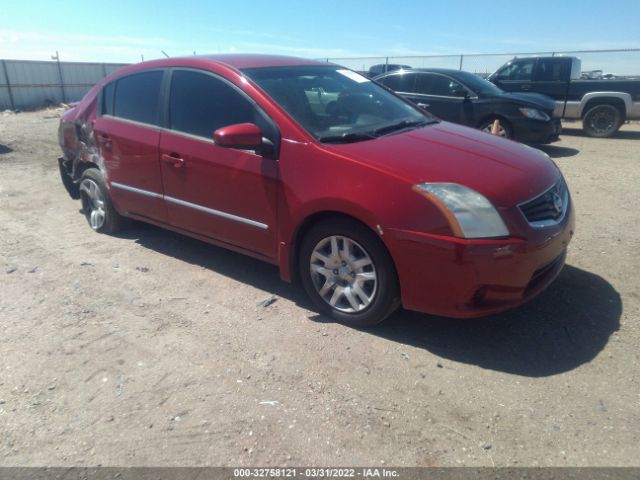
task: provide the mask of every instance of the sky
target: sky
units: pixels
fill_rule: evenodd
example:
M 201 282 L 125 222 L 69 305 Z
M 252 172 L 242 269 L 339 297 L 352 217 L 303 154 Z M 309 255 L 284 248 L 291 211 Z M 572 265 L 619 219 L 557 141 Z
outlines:
M 433 1 L 325 0 L 318 2 L 269 0 L 265 1 L 203 1 L 199 0 L 165 1 L 108 0 L 99 2 L 79 1 L 0 0 L 0 58 L 13 59 L 48 60 L 58 51 L 61 60 L 129 63 L 162 57 L 162 49 L 170 56 L 211 53 L 246 52 L 283 54 L 314 58 L 325 58 L 509 52 L 526 52 L 595 49 L 640 48 L 640 0 L 537 0 L 533 2 L 518 0 Z

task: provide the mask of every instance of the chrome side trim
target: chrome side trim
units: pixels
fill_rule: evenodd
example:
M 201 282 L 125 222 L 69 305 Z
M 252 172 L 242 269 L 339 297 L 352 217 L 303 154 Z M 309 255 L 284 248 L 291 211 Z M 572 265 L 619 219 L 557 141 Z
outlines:
M 268 229 L 268 225 L 253 220 L 238 216 L 225 212 L 213 209 L 172 197 L 168 196 L 164 196 L 165 200 L 175 204 L 194 209 L 208 214 L 213 215 L 243 223 L 262 229 Z
M 104 114 L 99 116 L 100 117 L 132 125 L 142 127 L 148 128 L 154 131 L 161 131 L 162 127 L 152 124 L 145 123 L 129 119 L 122 117 L 117 117 L 110 115 Z
M 398 91 L 397 94 L 404 96 L 414 96 L 427 98 L 444 99 L 461 100 L 459 101 L 470 100 L 476 100 L 479 98 L 475 94 L 475 92 L 473 96 L 466 97 L 448 96 L 443 95 L 427 94 L 411 92 L 402 92 Z
M 169 202 L 206 213 L 253 226 L 264 230 L 268 229 L 268 225 L 260 222 L 235 215 L 225 212 L 213 209 L 172 197 L 163 195 L 116 182 L 110 182 L 111 186 L 123 190 L 155 198 L 163 199 Z
M 111 186 L 123 190 L 155 198 L 163 198 L 163 195 L 153 192 L 141 189 L 127 185 L 112 181 L 110 182 Z

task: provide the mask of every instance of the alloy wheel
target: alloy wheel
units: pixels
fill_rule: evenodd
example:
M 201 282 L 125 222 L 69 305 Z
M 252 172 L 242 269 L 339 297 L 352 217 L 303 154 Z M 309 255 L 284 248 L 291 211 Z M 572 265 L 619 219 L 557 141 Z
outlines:
M 310 260 L 310 271 L 314 287 L 321 298 L 333 308 L 341 312 L 350 313 L 360 312 L 368 307 L 372 302 L 377 292 L 378 280 L 375 266 L 372 259 L 366 250 L 359 244 L 347 236 L 333 235 L 319 241 L 314 248 Z
M 498 136 L 502 137 L 507 139 L 508 135 L 507 131 L 501 123 L 499 123 L 497 136 Z M 486 124 L 481 130 L 488 133 L 492 133 L 493 122 Z
M 86 216 L 92 229 L 97 230 L 101 228 L 104 225 L 106 217 L 105 208 L 105 201 L 102 192 L 96 183 L 92 179 L 84 178 L 80 185 L 80 190 L 82 197 L 82 205 Z

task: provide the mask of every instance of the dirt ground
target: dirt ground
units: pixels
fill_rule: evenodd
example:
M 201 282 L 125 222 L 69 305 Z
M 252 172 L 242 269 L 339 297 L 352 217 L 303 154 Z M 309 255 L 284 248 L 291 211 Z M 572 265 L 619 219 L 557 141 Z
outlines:
M 571 189 L 577 214 L 577 233 L 570 247 L 567 267 L 553 285 L 532 303 L 506 314 L 478 320 L 450 320 L 400 310 L 376 330 L 360 331 L 330 322 L 315 312 L 299 287 L 280 282 L 276 267 L 141 223 L 117 237 L 95 234 L 61 185 L 57 169 L 57 112 L 49 110 L 0 117 L 0 464 L 40 466 L 288 465 L 499 466 L 640 466 L 640 214 L 640 125 L 625 125 L 614 139 L 593 139 L 583 136 L 577 124 L 567 124 L 561 141 L 543 149 L 560 165 Z M 259 304 L 274 295 L 276 301 L 266 307 Z

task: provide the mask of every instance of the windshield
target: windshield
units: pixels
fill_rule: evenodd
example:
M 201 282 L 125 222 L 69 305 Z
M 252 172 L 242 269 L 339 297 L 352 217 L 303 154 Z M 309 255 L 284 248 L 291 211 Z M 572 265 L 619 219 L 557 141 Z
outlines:
M 246 69 L 242 71 L 256 83 L 314 137 L 322 142 L 350 142 L 368 140 L 384 135 L 438 121 L 427 114 L 423 113 L 370 80 L 350 70 L 328 65 L 329 66 L 311 66 L 277 67 Z
M 489 81 L 482 78 L 475 74 L 467 72 L 455 72 L 454 78 L 460 81 L 476 93 L 484 95 L 500 95 L 504 93 L 504 91 Z

